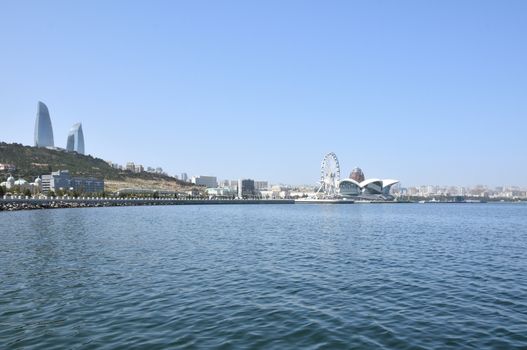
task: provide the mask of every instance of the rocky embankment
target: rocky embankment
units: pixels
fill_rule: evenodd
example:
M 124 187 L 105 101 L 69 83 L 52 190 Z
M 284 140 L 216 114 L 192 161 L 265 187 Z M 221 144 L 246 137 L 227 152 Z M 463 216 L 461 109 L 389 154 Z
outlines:
M 295 200 L 258 200 L 204 199 L 140 199 L 136 198 L 132 199 L 121 199 L 113 198 L 111 199 L 67 199 L 63 200 L 59 199 L 48 199 L 44 200 L 36 199 L 30 199 L 0 200 L 0 211 L 11 211 L 24 210 L 45 209 L 76 208 L 103 207 L 130 206 L 153 205 L 222 205 L 245 204 L 294 204 Z
M 73 208 L 101 207 L 116 206 L 144 205 L 147 203 L 112 202 L 63 202 L 59 201 L 51 202 L 36 203 L 26 202 L 18 202 L 0 203 L 0 211 L 10 211 L 25 210 L 48 209 Z M 150 203 L 147 205 L 155 205 L 155 203 Z

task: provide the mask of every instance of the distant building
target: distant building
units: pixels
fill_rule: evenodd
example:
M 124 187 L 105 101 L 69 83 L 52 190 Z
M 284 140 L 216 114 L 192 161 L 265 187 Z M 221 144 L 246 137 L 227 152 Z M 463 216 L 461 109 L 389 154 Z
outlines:
M 136 166 L 135 164 L 134 171 L 136 173 L 140 173 L 144 172 L 144 168 L 143 165 L 137 164 Z
M 0 163 L 0 171 L 14 171 L 16 170 L 16 166 L 12 164 L 8 164 Z
M 85 154 L 84 137 L 81 123 L 77 123 L 73 125 L 68 134 L 66 150 L 69 152 L 76 152 L 80 154 Z
M 100 193 L 104 192 L 104 180 L 90 177 L 71 177 L 68 170 L 60 170 L 47 175 L 42 175 L 41 186 L 42 184 L 42 193 L 48 193 L 49 191 L 66 190 L 71 190 L 83 193 Z
M 74 191 L 81 193 L 100 193 L 104 192 L 104 180 L 94 178 L 90 177 L 73 177 L 70 182 L 70 188 L 73 188 Z
M 55 191 L 59 189 L 65 190 L 69 190 L 70 186 L 70 182 L 71 178 L 68 170 L 60 170 L 47 175 L 42 175 L 42 192 L 47 193 L 50 191 Z
M 22 192 L 28 189 L 31 189 L 33 184 L 29 184 L 26 180 L 19 178 L 19 179 L 15 181 L 14 176 L 13 178 L 10 174 L 7 180 L 7 181 L 0 183 L 0 186 L 4 187 L 9 191 L 14 189 L 17 188 Z
M 187 173 L 183 172 L 182 174 L 181 172 L 180 178 L 182 181 L 187 182 L 188 182 L 188 177 Z
M 115 169 L 122 170 L 122 165 L 116 164 L 118 163 L 114 163 L 111 161 L 106 161 L 111 167 Z
M 238 181 L 238 198 L 253 198 L 255 197 L 257 193 L 255 187 L 255 181 L 251 179 L 241 179 L 239 180 Z
M 383 192 L 383 181 L 380 179 L 369 179 L 362 182 L 361 181 L 361 186 L 363 189 L 363 193 L 366 194 L 382 194 Z
M 350 175 L 350 179 L 351 179 L 359 183 L 365 180 L 365 176 L 361 168 L 357 167 L 353 169 Z
M 146 169 L 147 172 L 152 173 L 160 174 L 164 174 L 163 169 L 160 167 L 152 168 L 154 167 L 148 166 Z
M 398 180 L 384 179 L 369 179 L 359 182 L 353 179 L 349 178 L 348 179 L 344 179 L 339 182 L 339 194 L 343 197 L 347 198 L 360 197 L 366 199 L 393 199 L 390 193 L 392 186 L 400 182 Z
M 38 194 L 41 192 L 42 188 L 42 181 L 40 177 L 37 177 L 34 182 L 30 184 L 32 194 Z
M 10 174 L 6 181 L 4 186 L 5 186 L 7 190 L 14 188 L 15 178 L 11 175 Z
M 254 181 L 256 191 L 257 190 L 264 190 L 269 188 L 269 183 L 266 181 Z
M 44 103 L 39 101 L 37 107 L 37 112 L 35 125 L 34 136 L 34 143 L 35 147 L 54 147 L 54 143 L 53 132 L 51 121 L 48 109 Z
M 207 188 L 207 193 L 209 197 L 216 198 L 231 198 L 236 194 L 229 188 L 225 187 L 221 187 L 219 188 Z
M 133 162 L 128 162 L 126 163 L 126 167 L 125 169 L 132 172 L 135 172 L 135 163 Z
M 285 186 L 277 185 L 273 185 L 270 191 L 262 191 L 262 194 L 266 193 L 265 194 L 266 198 L 278 199 L 281 198 L 281 199 L 290 198 L 291 193 L 291 189 L 289 187 Z
M 196 176 L 192 177 L 191 182 L 197 185 L 201 185 L 206 187 L 209 188 L 216 188 L 217 186 L 217 178 L 214 176 Z
M 349 179 L 345 179 L 339 182 L 339 193 L 344 197 L 351 197 L 358 196 L 360 195 L 362 191 L 360 183 L 354 179 L 350 178 Z
M 15 181 L 14 185 L 19 188 L 22 193 L 30 187 L 28 182 L 24 179 L 19 178 L 19 179 Z

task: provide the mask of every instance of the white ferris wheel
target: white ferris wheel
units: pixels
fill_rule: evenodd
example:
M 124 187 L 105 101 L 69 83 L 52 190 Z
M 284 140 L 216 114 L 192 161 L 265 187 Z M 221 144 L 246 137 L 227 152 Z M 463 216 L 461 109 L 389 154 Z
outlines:
M 321 172 L 320 187 L 317 193 L 321 193 L 327 198 L 332 198 L 338 196 L 338 187 L 340 180 L 340 167 L 338 159 L 335 153 L 332 152 L 325 155 L 321 165 Z

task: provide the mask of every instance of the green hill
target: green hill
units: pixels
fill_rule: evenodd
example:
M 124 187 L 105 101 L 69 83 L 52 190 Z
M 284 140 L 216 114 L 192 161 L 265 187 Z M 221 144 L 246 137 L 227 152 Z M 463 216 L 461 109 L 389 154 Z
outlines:
M 143 187 L 157 187 L 174 189 L 182 187 L 188 187 L 192 185 L 170 176 L 145 172 L 139 173 L 134 173 L 113 168 L 104 160 L 87 155 L 84 155 L 57 150 L 27 146 L 19 144 L 8 144 L 0 141 L 0 163 L 6 163 L 15 165 L 17 169 L 11 174 L 16 178 L 20 177 L 25 179 L 31 181 L 38 176 L 59 170 L 69 170 L 72 176 L 87 176 L 91 177 L 102 178 L 109 183 L 113 183 L 123 186 L 136 187 L 138 183 Z M 3 182 L 7 174 L 1 172 L 0 178 Z

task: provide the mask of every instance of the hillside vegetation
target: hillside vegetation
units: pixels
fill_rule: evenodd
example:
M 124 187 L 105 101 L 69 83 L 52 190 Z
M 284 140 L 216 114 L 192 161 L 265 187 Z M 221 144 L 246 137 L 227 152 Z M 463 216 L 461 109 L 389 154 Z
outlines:
M 111 185 L 110 190 L 115 190 L 118 186 L 125 187 L 155 188 L 176 190 L 185 187 L 192 187 L 192 185 L 167 175 L 149 173 L 145 172 L 139 173 L 134 173 L 113 168 L 108 163 L 101 159 L 88 155 L 84 155 L 57 150 L 27 146 L 19 144 L 9 144 L 0 142 L 0 163 L 6 163 L 15 165 L 17 169 L 11 174 L 16 178 L 20 177 L 25 179 L 31 181 L 38 176 L 51 173 L 51 171 L 64 170 L 69 170 L 72 176 L 81 176 L 103 178 L 105 182 Z M 0 178 L 3 182 L 7 174 L 0 174 Z

